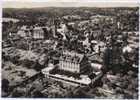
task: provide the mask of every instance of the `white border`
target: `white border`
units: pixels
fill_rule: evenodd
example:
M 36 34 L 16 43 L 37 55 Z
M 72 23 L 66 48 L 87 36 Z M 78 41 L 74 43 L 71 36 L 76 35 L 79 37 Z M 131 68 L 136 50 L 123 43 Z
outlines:
M 134 4 L 134 6 L 139 6 L 139 9 L 140 7 L 140 0 L 41 0 L 43 1 L 37 0 L 2 0 L 4 1 L 0 0 L 0 51 L 2 51 L 1 45 L 2 41 L 2 23 L 1 25 L 2 19 L 2 2 L 53 2 L 51 3 L 60 2 L 80 2 L 85 3 L 90 2 L 95 3 L 99 2 L 97 3 L 101 3 L 102 6 L 102 3 L 106 2 L 107 3 L 120 3 L 124 4 L 125 8 L 126 7 L 129 5 L 125 5 L 127 3 Z M 12 99 L 16 100 L 27 99 L 27 98 L 5 98 L 7 99 Z M 0 54 L 0 64 L 2 60 L 1 57 L 1 52 Z M 4 98 L 0 98 L 1 100 L 6 99 Z M 1 63 L 0 65 L 0 70 L 1 72 Z M 1 88 L 1 81 L 0 83 L 0 90 Z M 140 9 L 139 10 L 139 17 L 140 15 Z M 139 18 L 139 24 L 140 22 L 140 16 Z M 1 95 L 1 89 L 0 91 L 0 97 Z M 35 100 L 33 98 L 29 100 Z M 140 23 L 139 25 L 139 30 L 140 28 Z M 41 99 L 43 98 L 39 99 L 37 100 L 43 100 Z M 0 77 L 1 77 L 1 73 L 0 72 Z M 139 67 L 139 71 L 140 73 L 140 69 Z M 140 82 L 139 80 L 139 84 L 140 86 Z M 64 100 L 68 100 L 70 99 L 66 99 Z M 139 39 L 140 41 L 140 36 Z M 140 50 L 139 53 L 140 55 Z M 139 62 L 140 64 L 140 59 Z M 140 81 L 140 76 L 139 79 Z M 44 99 L 46 99 L 45 97 Z M 59 100 L 58 98 L 57 100 Z M 140 47 L 140 44 L 139 45 Z M 140 95 L 140 92 L 139 93 Z
M 35 3 L 39 3 L 39 5 L 45 5 L 46 2 L 47 3 L 51 3 L 56 4 L 54 3 L 58 4 L 57 3 L 61 4 L 62 7 L 63 4 L 61 3 L 73 3 L 73 5 L 71 6 L 77 7 L 74 5 L 83 6 L 84 6 L 84 3 L 86 7 L 89 3 L 90 8 L 91 7 L 134 7 L 140 5 L 140 0 L 3 0 L 2 2 L 4 6 L 5 3 L 9 3 L 9 6 L 11 2 L 13 6 L 13 1 L 15 4 L 14 3 L 16 9 L 16 4 L 17 2 L 17 7 L 19 6 L 18 3 L 23 3 L 21 4 L 28 3 L 25 7 L 25 9 L 27 5 L 33 3 L 31 2 Z M 45 7 L 49 6 L 51 5 L 46 5 L 47 6 L 42 6 Z

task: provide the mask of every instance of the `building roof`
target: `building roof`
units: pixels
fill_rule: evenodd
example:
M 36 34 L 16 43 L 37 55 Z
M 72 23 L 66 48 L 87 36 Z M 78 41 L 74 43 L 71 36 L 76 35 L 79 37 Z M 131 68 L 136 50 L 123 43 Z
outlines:
M 2 18 L 2 21 L 5 22 L 10 22 L 11 21 L 15 23 L 20 21 L 18 20 L 20 19 L 10 18 Z
M 42 28 L 40 27 L 35 27 L 34 30 L 42 30 Z
M 23 25 L 21 28 L 21 30 L 27 30 L 27 26 Z
M 65 19 L 70 19 L 68 18 L 73 19 L 80 19 L 82 18 L 78 15 L 67 15 L 62 17 Z
M 77 52 L 72 52 L 66 51 L 62 53 L 61 60 L 63 60 L 71 62 L 80 63 L 82 60 L 84 56 L 84 55 L 76 53 Z
M 91 16 L 90 19 L 97 18 L 111 18 L 111 16 L 98 15 L 93 15 L 95 16 Z
M 103 59 L 97 54 L 91 54 L 93 55 L 89 55 L 88 58 L 90 61 L 95 62 L 102 63 L 103 61 Z

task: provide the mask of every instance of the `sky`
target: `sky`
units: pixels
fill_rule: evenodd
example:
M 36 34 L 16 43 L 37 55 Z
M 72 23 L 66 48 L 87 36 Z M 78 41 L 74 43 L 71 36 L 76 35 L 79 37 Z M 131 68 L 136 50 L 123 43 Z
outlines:
M 88 7 L 131 7 L 138 6 L 138 2 L 137 0 L 133 1 L 135 0 L 99 0 L 101 1 L 97 0 L 68 0 L 70 1 L 66 0 L 68 1 L 64 0 L 59 0 L 59 3 L 58 0 L 42 0 L 42 2 L 39 0 L 40 1 L 32 0 L 21 0 L 23 1 L 19 0 L 3 0 L 2 5 L 3 8 L 29 8 L 44 7 L 79 7 L 83 6 Z M 104 2 L 107 1 L 109 2 Z

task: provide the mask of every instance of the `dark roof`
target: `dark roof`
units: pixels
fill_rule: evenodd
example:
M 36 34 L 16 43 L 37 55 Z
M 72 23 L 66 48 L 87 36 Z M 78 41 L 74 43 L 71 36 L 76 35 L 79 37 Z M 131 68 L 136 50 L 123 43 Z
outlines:
M 77 52 L 71 52 L 65 51 L 64 53 L 63 51 L 61 58 L 60 56 L 61 60 L 63 60 L 71 62 L 80 63 L 82 60 L 84 56 L 84 55 L 76 53 Z
M 102 63 L 103 61 L 103 59 L 101 58 L 102 57 L 97 54 L 93 54 L 93 55 L 88 56 L 88 58 L 90 61 L 95 62 Z

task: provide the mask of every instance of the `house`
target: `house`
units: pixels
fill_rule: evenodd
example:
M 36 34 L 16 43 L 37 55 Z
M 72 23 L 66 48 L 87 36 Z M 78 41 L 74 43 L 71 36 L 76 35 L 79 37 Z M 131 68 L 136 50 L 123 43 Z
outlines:
M 23 25 L 17 33 L 18 35 L 22 37 L 26 37 L 31 36 L 31 34 L 30 30 L 27 26 Z
M 75 52 L 73 52 L 65 51 L 64 53 L 63 51 L 61 58 L 60 56 L 59 67 L 60 65 L 59 69 L 62 70 L 71 72 L 76 73 L 80 73 L 78 74 L 85 72 L 83 71 L 87 71 L 85 70 L 89 68 L 84 68 L 88 66 L 85 66 L 89 64 L 88 63 L 86 58 L 83 54 L 79 54 Z
M 61 24 L 59 29 L 58 27 L 56 31 L 58 32 L 57 33 L 61 34 L 61 35 L 63 38 L 63 40 L 66 40 L 66 33 L 69 31 L 66 25 L 67 24 Z
M 64 34 L 68 32 L 68 29 L 66 24 L 60 24 L 60 28 L 57 28 L 57 32 Z
M 82 18 L 78 15 L 67 15 L 62 17 L 63 19 L 71 21 L 80 20 Z
M 98 22 L 102 20 L 112 23 L 113 23 L 114 19 L 114 17 L 113 16 L 109 16 L 99 15 L 93 15 L 95 16 L 91 16 L 90 19 L 96 22 Z
M 95 53 L 96 54 L 87 55 L 89 61 L 95 63 L 102 64 L 103 63 L 103 59 L 102 58 L 99 54 Z

